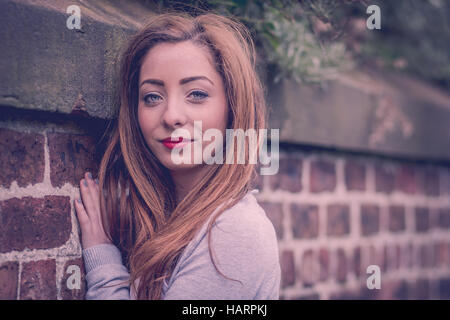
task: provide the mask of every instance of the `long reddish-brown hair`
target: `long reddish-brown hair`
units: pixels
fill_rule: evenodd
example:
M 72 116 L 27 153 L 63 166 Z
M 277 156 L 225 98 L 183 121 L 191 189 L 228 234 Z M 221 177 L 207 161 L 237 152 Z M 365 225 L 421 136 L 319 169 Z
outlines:
M 263 89 L 255 68 L 256 53 L 249 31 L 240 23 L 231 18 L 209 13 L 195 17 L 178 13 L 165 13 L 154 17 L 132 38 L 122 56 L 119 87 L 120 103 L 117 117 L 115 121 L 99 168 L 102 220 L 109 237 L 122 252 L 124 260 L 130 272 L 130 284 L 135 285 L 135 280 L 140 279 L 136 291 L 138 299 L 162 299 L 163 280 L 170 277 L 178 259 L 183 250 L 209 218 L 208 231 L 209 251 L 212 258 L 210 230 L 214 222 L 221 213 L 235 204 L 250 191 L 256 174 L 255 165 L 248 161 L 248 143 L 245 147 L 246 164 L 233 163 L 215 164 L 195 187 L 178 204 L 174 196 L 174 183 L 168 170 L 158 160 L 147 145 L 141 132 L 137 118 L 139 74 L 143 58 L 152 47 L 163 42 L 190 41 L 209 50 L 214 60 L 215 67 L 224 81 L 229 112 L 228 129 L 255 129 L 259 133 L 259 129 L 264 129 L 266 124 L 266 112 Z M 212 259 L 216 270 L 225 277 L 219 270 Z

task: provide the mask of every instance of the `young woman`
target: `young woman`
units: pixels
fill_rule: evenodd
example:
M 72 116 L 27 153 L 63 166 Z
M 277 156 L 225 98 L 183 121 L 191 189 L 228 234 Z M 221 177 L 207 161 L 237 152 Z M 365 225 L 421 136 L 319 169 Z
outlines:
M 255 70 L 255 55 L 253 43 L 247 30 L 238 22 L 218 15 L 206 14 L 195 17 L 177 14 L 164 14 L 153 18 L 131 41 L 122 58 L 119 114 L 100 166 L 98 181 L 88 172 L 80 182 L 81 199 L 74 201 L 80 225 L 87 284 L 86 299 L 279 299 L 280 270 L 277 240 L 273 226 L 253 195 L 252 182 L 256 174 L 255 165 L 248 161 L 249 143 L 244 143 L 245 163 L 229 162 L 194 161 L 187 151 L 196 145 L 205 148 L 211 144 L 220 145 L 224 154 L 228 151 L 221 140 L 196 139 L 194 122 L 201 123 L 201 131 L 214 130 L 225 135 L 226 129 L 258 130 L 266 127 L 266 118 L 263 90 Z M 181 164 L 174 161 L 174 150 L 192 160 Z M 177 140 L 171 134 L 182 128 L 186 134 Z

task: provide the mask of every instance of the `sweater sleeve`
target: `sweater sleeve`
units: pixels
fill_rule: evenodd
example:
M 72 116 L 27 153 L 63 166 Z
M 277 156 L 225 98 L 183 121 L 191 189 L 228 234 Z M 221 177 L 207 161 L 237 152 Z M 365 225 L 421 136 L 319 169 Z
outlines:
M 220 272 L 225 275 L 228 279 L 219 274 L 212 263 L 209 253 L 207 232 L 202 232 L 200 238 L 186 251 L 181 260 L 173 278 L 171 279 L 164 299 L 177 300 L 274 300 L 279 299 L 279 290 L 281 274 L 279 261 L 278 244 L 273 226 L 262 208 L 249 200 L 243 205 L 236 207 L 220 216 L 212 230 L 211 242 L 214 260 Z
M 123 264 L 121 254 L 118 248 L 111 244 L 102 244 L 90 247 L 82 251 L 86 272 L 87 289 L 86 296 L 86 300 L 130 300 L 129 272 Z

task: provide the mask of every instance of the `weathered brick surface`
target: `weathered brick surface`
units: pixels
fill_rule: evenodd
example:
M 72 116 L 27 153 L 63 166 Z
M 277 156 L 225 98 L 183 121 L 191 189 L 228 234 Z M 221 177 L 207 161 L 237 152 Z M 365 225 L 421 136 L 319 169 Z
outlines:
M 373 161 L 361 160 L 354 156 L 344 158 L 343 172 L 336 164 L 336 158 L 293 154 L 287 154 L 280 159 L 280 169 L 277 175 L 264 177 L 268 189 L 264 191 L 262 175 L 255 182 L 255 187 L 263 191 L 259 202 L 274 226 L 280 246 L 281 282 L 281 299 L 321 299 L 325 288 L 325 296 L 334 299 L 428 299 L 434 296 L 441 298 L 450 296 L 450 279 L 444 275 L 434 280 L 426 276 L 436 268 L 444 271 L 450 268 L 450 243 L 444 233 L 450 229 L 450 209 L 444 197 L 450 194 L 450 168 L 444 166 L 377 159 Z M 0 201 L 0 254 L 6 253 L 7 259 L 0 262 L 0 299 L 16 299 L 18 291 L 21 299 L 54 299 L 58 297 L 69 300 L 84 299 L 86 291 L 85 272 L 82 258 L 72 258 L 60 266 L 62 274 L 56 278 L 56 264 L 54 259 L 20 263 L 22 251 L 30 249 L 45 249 L 52 253 L 66 243 L 72 230 L 70 196 L 55 196 L 51 192 L 41 198 L 28 197 L 18 198 L 11 197 Z M 43 182 L 45 136 L 0 129 L 4 153 L 0 157 L 5 169 L 0 172 L 0 187 L 8 188 L 15 179 L 21 188 L 31 183 L 30 194 L 34 194 L 33 184 Z M 96 175 L 98 166 L 94 157 L 96 146 L 91 136 L 53 132 L 48 134 L 51 185 L 47 186 L 50 190 L 68 183 L 76 189 L 86 170 Z M 366 268 L 372 264 L 378 265 L 382 273 L 382 290 L 369 290 L 366 286 Z M 69 289 L 66 284 L 71 275 L 67 272 L 70 265 L 80 266 L 81 289 Z M 402 271 L 425 271 L 420 276 L 401 279 Z M 355 276 L 361 287 L 353 289 L 347 287 Z M 398 272 L 398 279 L 383 278 L 391 272 Z M 302 185 L 302 176 L 309 173 L 306 186 Z M 37 260 L 28 251 L 26 261 Z M 11 251 L 19 251 L 18 258 L 11 258 Z M 280 192 L 280 197 L 273 198 L 272 191 Z M 328 283 L 337 290 L 328 292 Z M 343 190 L 335 189 L 338 184 L 344 186 Z M 304 170 L 305 163 L 309 164 L 309 170 Z M 409 231 L 410 220 L 414 233 Z M 440 236 L 434 239 L 433 231 Z M 403 241 L 411 235 L 411 241 Z M 407 216 L 411 208 L 412 217 Z M 316 241 L 322 241 L 318 247 Z M 29 156 L 33 159 L 31 166 Z
M 50 177 L 52 185 L 56 187 L 61 187 L 66 183 L 70 183 L 75 186 L 79 186 L 79 182 L 83 177 L 85 172 L 90 171 L 96 178 L 98 170 L 98 164 L 95 160 L 95 142 L 93 138 L 86 135 L 82 135 L 59 133 L 48 133 L 48 144 L 50 156 Z
M 421 244 L 419 247 L 419 264 L 421 268 L 429 268 L 433 267 L 434 257 L 433 259 L 434 251 L 433 244 L 429 243 L 424 243 L 426 244 Z
M 337 281 L 341 283 L 345 282 L 347 278 L 347 274 L 348 264 L 346 252 L 342 249 L 340 248 L 335 251 L 336 257 L 336 263 L 337 263 L 336 267 L 335 276 Z
M 4 263 L 0 265 L 0 300 L 13 300 L 17 299 L 18 277 L 18 272 L 19 266 L 18 262 L 10 261 Z
M 435 243 L 434 244 L 434 249 L 433 247 L 434 257 L 434 265 L 437 267 L 450 267 L 450 242 L 446 241 L 439 241 Z
M 428 196 L 439 196 L 440 193 L 439 188 L 439 173 L 437 169 L 435 168 L 424 168 L 420 170 L 419 169 L 418 178 L 418 182 L 419 188 L 421 193 Z
M 291 192 L 300 192 L 302 189 L 301 176 L 302 178 L 302 160 L 298 158 L 294 157 L 286 157 L 280 159 L 279 164 L 279 170 L 277 174 L 269 176 L 271 190 L 283 190 Z
M 292 250 L 284 250 L 281 254 L 280 264 L 282 276 L 281 277 L 281 287 L 283 288 L 294 285 L 296 280 L 296 273 L 294 261 L 294 255 Z
M 444 229 L 449 229 L 450 227 L 450 208 L 442 208 L 438 210 L 437 228 L 438 227 Z
M 408 194 L 416 194 L 418 187 L 417 188 L 416 168 L 412 165 L 407 164 L 403 164 L 399 166 L 399 167 L 396 173 L 395 180 L 396 186 L 396 190 Z
M 381 192 L 389 194 L 395 190 L 395 182 L 396 166 L 392 164 L 388 163 L 376 163 L 374 167 L 375 175 L 375 188 L 377 192 Z
M 45 164 L 44 161 L 44 135 L 35 133 L 25 133 L 7 129 L 0 128 L 0 161 L 1 165 L 0 176 L 0 186 L 8 188 L 15 179 L 20 187 L 25 187 L 30 184 L 35 184 L 43 181 Z
M 430 218 L 429 209 L 426 207 L 416 207 L 415 210 L 415 230 L 418 232 L 425 232 L 429 229 L 430 225 Z
M 438 282 L 437 288 L 440 300 L 441 299 L 446 299 L 446 300 L 450 299 L 450 277 L 446 277 L 448 278 L 441 278 Z
M 440 194 L 445 195 L 446 195 L 450 194 L 450 167 L 441 167 L 439 171 L 439 184 Z
M 334 204 L 327 206 L 327 236 L 342 236 L 350 234 L 350 209 L 348 205 L 338 204 Z
M 307 287 L 311 287 L 318 281 L 319 277 L 319 264 L 317 258 L 312 249 L 309 249 L 303 252 L 302 257 L 300 264 L 300 276 L 303 286 Z
M 283 227 L 283 215 L 282 208 L 281 204 L 277 203 L 263 202 L 259 202 L 259 203 L 265 211 L 268 218 L 270 219 L 274 226 L 277 236 L 278 239 L 282 239 L 283 237 L 284 232 Z
M 366 180 L 366 168 L 364 164 L 349 160 L 345 164 L 345 183 L 347 190 L 356 190 L 361 191 L 365 190 Z
M 368 236 L 373 235 L 379 232 L 380 224 L 380 210 L 377 205 L 367 204 L 363 204 L 361 207 L 361 230 L 363 236 Z
M 84 264 L 82 258 L 77 258 L 79 259 L 75 259 L 67 261 L 64 266 L 64 273 L 63 277 L 61 281 L 61 293 L 62 299 L 67 300 L 84 300 L 86 291 L 86 284 Z M 70 281 L 74 278 L 70 278 L 76 276 L 75 272 L 69 269 L 70 266 L 77 266 L 79 267 L 81 279 L 80 280 L 80 289 L 72 288 L 67 284 L 68 280 Z
M 43 260 L 24 263 L 21 275 L 20 288 L 20 300 L 56 300 L 56 261 L 52 259 L 50 260 Z
M 8 252 L 14 250 L 21 251 L 26 248 L 33 249 L 53 248 L 63 245 L 69 238 L 71 230 L 70 209 L 71 211 L 70 198 L 65 196 L 46 196 L 42 198 L 25 197 L 21 199 L 16 198 L 0 201 L 0 252 Z
M 306 205 L 292 204 L 290 207 L 291 212 L 291 216 L 292 230 L 294 238 L 316 238 L 318 235 L 319 227 L 318 206 L 314 205 Z
M 335 190 L 336 184 L 336 173 L 335 164 L 328 160 L 315 160 L 311 161 L 310 172 L 310 191 L 314 193 L 329 191 L 330 192 Z
M 351 263 L 353 264 L 351 265 L 352 269 L 351 269 L 354 274 L 356 278 L 359 278 L 363 272 L 364 273 L 366 273 L 362 271 L 362 266 L 361 247 L 358 246 L 353 249 L 353 257 Z
M 326 248 L 321 248 L 318 253 L 319 265 L 320 266 L 319 281 L 325 281 L 327 280 L 329 276 L 330 262 L 330 257 L 329 250 Z
M 389 209 L 389 230 L 392 232 L 397 232 L 405 230 L 405 224 L 406 226 L 405 217 L 405 209 L 403 206 L 397 205 L 390 205 L 388 211 Z

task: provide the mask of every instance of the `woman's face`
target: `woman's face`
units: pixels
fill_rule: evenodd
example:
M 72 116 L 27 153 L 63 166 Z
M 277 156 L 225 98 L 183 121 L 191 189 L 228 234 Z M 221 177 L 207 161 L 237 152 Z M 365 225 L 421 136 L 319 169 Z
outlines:
M 176 170 L 193 168 L 201 164 L 194 163 L 194 143 L 188 143 L 191 151 L 191 161 L 187 164 L 175 164 L 172 159 L 171 152 L 176 151 L 182 156 L 183 144 L 179 144 L 176 150 L 172 149 L 174 145 L 169 143 L 163 143 L 164 139 L 169 138 L 174 130 L 179 128 L 187 130 L 190 134 L 191 139 L 194 139 L 194 121 L 201 121 L 201 132 L 211 128 L 219 129 L 223 136 L 226 128 L 228 109 L 224 86 L 222 78 L 212 65 L 213 59 L 208 50 L 189 41 L 176 43 L 161 43 L 152 48 L 145 56 L 140 70 L 139 87 L 138 119 L 141 130 L 148 146 L 164 166 L 170 170 Z M 207 141 L 200 144 L 203 149 L 211 142 Z

